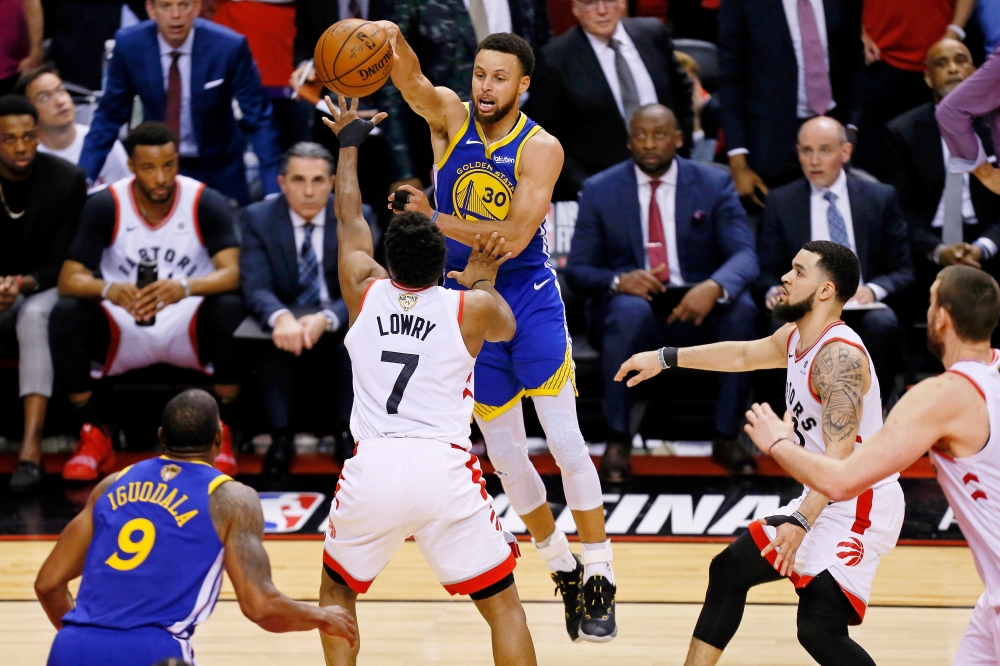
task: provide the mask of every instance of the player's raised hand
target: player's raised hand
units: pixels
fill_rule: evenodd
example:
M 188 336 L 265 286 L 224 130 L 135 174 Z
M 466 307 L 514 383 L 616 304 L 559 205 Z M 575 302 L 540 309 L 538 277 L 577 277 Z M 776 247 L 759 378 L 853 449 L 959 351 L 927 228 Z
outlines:
M 783 419 L 778 417 L 769 404 L 754 403 L 746 413 L 747 423 L 744 427 L 744 431 L 749 435 L 756 446 L 764 453 L 769 455 L 771 447 L 779 441 L 784 439 L 795 444 L 794 431 L 791 411 L 786 410 Z
M 388 208 L 393 210 L 394 214 L 401 214 L 405 212 L 418 212 L 430 218 L 435 211 L 431 207 L 428 199 L 424 192 L 413 185 L 404 183 L 395 191 L 388 196 Z M 403 205 L 401 208 L 394 207 L 397 197 Z
M 615 381 L 621 381 L 632 371 L 638 372 L 638 374 L 630 378 L 626 383 L 628 387 L 633 387 L 642 382 L 659 374 L 663 369 L 659 362 L 658 351 L 639 352 L 623 363 L 615 376 Z
M 353 98 L 353 109 L 352 106 L 352 98 L 348 98 L 338 95 L 336 106 L 331 99 L 327 94 L 324 100 L 334 120 L 324 117 L 323 121 L 337 136 L 342 148 L 349 147 L 358 147 L 370 134 L 376 125 L 386 118 L 388 114 L 384 112 L 378 113 L 370 120 L 360 118 L 357 111 L 359 101 Z
M 501 238 L 498 233 L 494 231 L 487 241 L 485 246 L 482 245 L 482 238 L 479 233 L 475 236 L 467 265 L 463 271 L 450 271 L 447 276 L 454 279 L 467 288 L 472 288 L 475 283 L 484 280 L 489 281 L 491 285 L 495 283 L 496 276 L 500 266 L 512 256 L 511 252 L 503 253 L 505 238 Z
M 352 649 L 356 645 L 358 635 L 356 622 L 349 612 L 343 608 L 338 606 L 324 606 L 319 609 L 325 616 L 325 623 L 320 627 L 320 631 L 326 635 L 343 638 L 348 641 Z

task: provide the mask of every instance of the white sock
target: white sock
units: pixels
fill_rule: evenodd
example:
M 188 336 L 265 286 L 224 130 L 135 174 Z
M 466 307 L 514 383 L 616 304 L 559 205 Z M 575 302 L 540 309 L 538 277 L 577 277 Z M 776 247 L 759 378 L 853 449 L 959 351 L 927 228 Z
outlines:
M 571 572 L 576 569 L 577 563 L 569 547 L 567 538 L 564 533 L 557 529 L 545 540 L 538 542 L 532 539 L 539 554 L 551 572 Z
M 585 566 L 584 573 L 584 582 L 594 575 L 602 575 L 613 585 L 615 585 L 615 580 L 611 564 L 612 557 L 611 546 L 611 540 L 597 543 L 583 543 L 583 558 Z M 588 562 L 588 555 L 591 553 L 594 560 Z

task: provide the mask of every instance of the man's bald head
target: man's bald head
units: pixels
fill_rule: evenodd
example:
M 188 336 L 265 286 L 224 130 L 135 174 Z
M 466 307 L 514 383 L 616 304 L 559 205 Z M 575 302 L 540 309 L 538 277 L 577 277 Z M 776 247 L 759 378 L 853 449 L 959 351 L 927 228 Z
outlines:
M 942 99 L 963 81 L 976 71 L 970 51 L 962 42 L 952 38 L 945 38 L 935 43 L 928 51 L 925 60 L 925 82 L 932 90 L 936 103 Z
M 658 177 L 669 169 L 679 148 L 683 145 L 683 133 L 678 130 L 676 117 L 670 109 L 660 104 L 650 104 L 639 108 L 632 116 L 627 146 L 637 166 L 644 172 L 653 177 Z
M 829 188 L 840 176 L 845 164 L 849 162 L 853 147 L 849 141 L 844 127 L 836 120 L 828 117 L 820 116 L 806 121 L 799 130 L 798 155 L 805 177 L 814 185 L 821 188 Z
M 819 139 L 832 141 L 835 140 L 841 144 L 848 142 L 846 130 L 840 122 L 832 118 L 825 116 L 817 116 L 806 121 L 800 128 L 798 140 L 800 145 L 806 140 L 811 141 Z

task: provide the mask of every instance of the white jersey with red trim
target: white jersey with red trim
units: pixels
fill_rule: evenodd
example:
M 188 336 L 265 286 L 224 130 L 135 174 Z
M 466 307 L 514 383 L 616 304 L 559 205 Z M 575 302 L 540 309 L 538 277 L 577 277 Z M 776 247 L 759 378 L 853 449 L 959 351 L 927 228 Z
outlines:
M 822 402 L 811 382 L 811 370 L 822 348 L 831 341 L 838 340 L 859 348 L 868 361 L 871 385 L 863 397 L 862 414 L 857 436 L 856 447 L 876 432 L 883 426 L 881 397 L 877 374 L 860 336 L 842 321 L 838 320 L 827 327 L 814 343 L 801 352 L 796 349 L 801 337 L 797 328 L 790 334 L 786 349 L 788 357 L 786 380 L 786 405 L 793 415 L 796 443 L 811 451 L 825 454 L 826 448 L 822 432 Z M 872 486 L 877 487 L 895 481 L 899 475 L 893 474 Z
M 355 440 L 410 438 L 442 441 L 469 449 L 470 422 L 474 401 L 474 358 L 469 354 L 460 329 L 465 293 L 434 286 L 420 290 L 404 289 L 387 278 L 371 282 L 362 300 L 361 311 L 344 340 L 353 366 L 354 402 L 350 427 Z
M 177 176 L 174 203 L 169 213 L 155 226 L 151 225 L 137 208 L 132 186 L 135 177 L 120 180 L 109 187 L 115 201 L 116 217 L 111 241 L 101 256 L 100 270 L 104 279 L 113 282 L 136 282 L 139 262 L 147 258 L 156 262 L 159 279 L 178 279 L 204 276 L 215 270 L 210 255 L 203 241 L 199 227 L 197 211 L 204 184 L 188 177 Z M 115 375 L 157 363 L 204 370 L 198 360 L 195 318 L 203 297 L 187 297 L 158 311 L 153 326 L 138 326 L 133 316 L 125 309 L 106 300 L 101 303 L 109 317 L 111 325 L 111 341 L 103 375 Z
M 930 454 L 938 479 L 961 530 L 970 546 L 978 573 L 985 584 L 986 605 L 1000 609 L 1000 370 L 1000 352 L 994 348 L 992 361 L 988 363 L 972 360 L 962 360 L 951 366 L 948 371 L 963 376 L 972 383 L 985 400 L 988 412 L 990 436 L 984 447 L 973 455 L 956 459 L 931 447 Z

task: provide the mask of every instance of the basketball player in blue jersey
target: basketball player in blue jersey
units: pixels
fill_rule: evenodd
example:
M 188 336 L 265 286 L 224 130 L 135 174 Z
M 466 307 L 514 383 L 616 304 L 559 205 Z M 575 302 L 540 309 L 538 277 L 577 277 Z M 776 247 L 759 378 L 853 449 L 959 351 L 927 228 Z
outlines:
M 37 596 L 57 632 L 48 661 L 49 666 L 129 666 L 151 664 L 170 657 L 194 661 L 190 640 L 196 625 L 208 619 L 220 592 L 223 568 L 229 575 L 244 615 L 265 630 L 275 632 L 318 630 L 354 645 L 357 637 L 354 618 L 338 607 L 322 608 L 295 601 L 278 592 L 271 580 L 269 559 L 262 545 L 264 519 L 257 492 L 212 468 L 221 445 L 222 431 L 216 399 L 202 390 L 189 390 L 170 400 L 164 412 L 158 436 L 167 454 L 126 468 L 98 483 L 83 510 L 68 524 L 34 582 Z M 68 582 L 83 574 L 76 600 L 68 590 Z
M 616 634 L 611 545 L 605 534 L 602 488 L 576 418 L 574 364 L 555 272 L 548 262 L 548 248 L 543 223 L 563 161 L 563 149 L 557 140 L 518 110 L 518 100 L 528 89 L 534 66 L 533 50 L 522 38 L 505 32 L 490 35 L 480 43 L 475 58 L 471 101 L 462 101 L 450 88 L 434 87 L 421 72 L 418 59 L 392 22 L 381 22 L 395 50 L 391 79 L 411 108 L 429 123 L 433 145 L 436 212 L 418 189 L 404 185 L 410 196 L 404 209 L 430 216 L 449 239 L 447 270 L 462 270 L 475 236 L 499 233 L 514 256 L 500 268 L 495 287 L 516 314 L 517 332 L 510 342 L 485 344 L 477 360 L 475 415 L 511 506 L 521 516 L 564 599 L 568 634 L 574 641 L 610 642 Z M 566 536 L 556 527 L 541 478 L 529 460 L 521 404 L 523 396 L 532 397 L 550 449 L 561 470 L 566 503 L 572 511 L 584 548 L 582 558 L 571 553 Z

